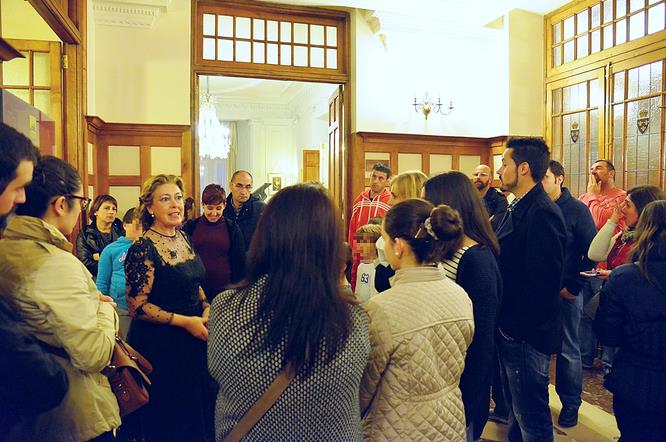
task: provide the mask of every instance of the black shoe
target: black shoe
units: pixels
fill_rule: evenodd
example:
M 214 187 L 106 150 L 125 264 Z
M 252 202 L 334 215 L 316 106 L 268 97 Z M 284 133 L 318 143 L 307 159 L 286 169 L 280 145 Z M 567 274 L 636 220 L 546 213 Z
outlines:
M 578 409 L 576 408 L 566 407 L 562 409 L 558 419 L 559 426 L 566 428 L 572 427 L 577 425 L 578 419 Z

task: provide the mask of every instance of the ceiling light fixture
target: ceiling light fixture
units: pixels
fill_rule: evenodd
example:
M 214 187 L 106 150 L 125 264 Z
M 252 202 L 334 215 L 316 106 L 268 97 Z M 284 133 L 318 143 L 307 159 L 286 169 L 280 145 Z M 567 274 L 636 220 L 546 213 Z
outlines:
M 209 90 L 209 76 L 206 79 L 206 93 L 201 96 L 198 128 L 199 142 L 199 152 L 201 157 L 215 159 L 227 159 L 231 146 L 231 139 L 229 129 L 219 121 L 216 112 L 214 99 Z

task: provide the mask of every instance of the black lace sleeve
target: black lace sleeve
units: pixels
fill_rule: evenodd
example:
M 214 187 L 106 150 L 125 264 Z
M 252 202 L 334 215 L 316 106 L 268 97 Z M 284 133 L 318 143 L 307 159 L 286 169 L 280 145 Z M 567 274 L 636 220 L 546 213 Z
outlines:
M 126 286 L 126 296 L 130 315 L 135 318 L 151 322 L 166 324 L 171 323 L 174 314 L 164 310 L 150 302 L 150 294 L 154 279 L 155 269 L 154 258 L 155 252 L 150 240 L 143 238 L 133 244 L 129 250 L 125 262 Z

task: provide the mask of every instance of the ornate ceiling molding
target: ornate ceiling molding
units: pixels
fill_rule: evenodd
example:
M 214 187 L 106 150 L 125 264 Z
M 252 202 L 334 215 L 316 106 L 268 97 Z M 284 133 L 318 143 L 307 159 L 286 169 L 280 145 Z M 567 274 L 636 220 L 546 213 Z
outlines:
M 153 29 L 160 16 L 166 13 L 169 6 L 172 0 L 93 0 L 93 5 L 95 24 L 101 25 L 138 28 L 141 29 Z
M 452 37 L 460 39 L 489 42 L 496 41 L 498 34 L 498 30 L 458 23 L 448 22 L 439 18 L 412 16 L 377 10 L 364 10 L 363 15 L 372 32 L 380 38 L 385 48 L 388 49 L 388 38 L 398 34 L 424 35 L 444 37 Z

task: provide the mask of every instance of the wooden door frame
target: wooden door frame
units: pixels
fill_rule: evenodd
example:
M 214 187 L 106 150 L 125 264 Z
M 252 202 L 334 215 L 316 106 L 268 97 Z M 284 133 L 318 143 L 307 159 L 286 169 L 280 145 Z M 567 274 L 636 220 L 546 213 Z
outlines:
M 87 84 L 85 75 L 87 63 L 87 2 L 82 0 L 27 0 L 61 40 L 63 45 L 62 55 L 62 120 L 61 155 L 63 159 L 80 171 L 84 192 L 87 191 L 88 180 L 87 173 L 87 156 L 84 151 L 87 144 L 87 125 L 85 118 L 87 107 Z
M 199 191 L 200 185 L 198 145 L 196 132 L 198 125 L 199 99 L 199 75 L 236 77 L 337 84 L 343 86 L 344 130 L 344 147 L 341 165 L 344 174 L 344 194 L 340 196 L 344 203 L 345 219 L 349 218 L 351 211 L 349 206 L 352 200 L 350 189 L 351 179 L 349 171 L 351 152 L 351 111 L 354 105 L 351 101 L 351 75 L 349 71 L 342 75 L 338 73 L 328 73 L 323 69 L 316 75 L 300 73 L 271 73 L 270 69 L 262 68 L 254 69 L 252 62 L 245 67 L 198 65 L 195 51 L 198 47 L 196 31 L 198 27 L 197 21 L 199 4 L 210 4 L 210 0 L 191 0 L 191 30 L 192 34 L 191 43 L 191 75 L 190 104 L 192 132 L 191 144 L 192 148 L 192 154 L 191 163 L 193 167 L 191 182 L 195 204 L 198 208 L 200 198 Z M 333 14 L 344 18 L 346 23 L 343 39 L 344 45 L 344 65 L 348 71 L 351 67 L 350 43 L 351 21 L 349 12 L 312 7 L 299 7 L 268 3 L 238 0 L 231 0 L 229 3 L 290 12 L 329 16 Z M 333 199 L 337 199 L 338 195 L 333 195 Z

